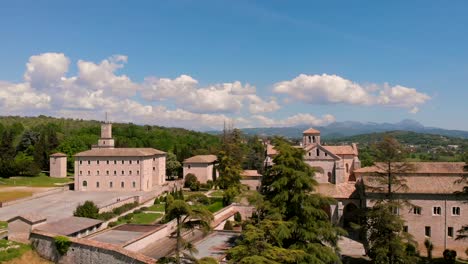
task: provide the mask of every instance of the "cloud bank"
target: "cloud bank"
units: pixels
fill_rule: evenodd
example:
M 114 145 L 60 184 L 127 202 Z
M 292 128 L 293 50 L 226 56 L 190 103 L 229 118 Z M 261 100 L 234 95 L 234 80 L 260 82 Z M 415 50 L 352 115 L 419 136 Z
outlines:
M 233 121 L 237 127 L 252 126 L 263 126 L 324 125 L 335 121 L 335 116 L 328 114 L 318 117 L 308 113 L 298 113 L 283 119 L 275 118 L 277 111 L 281 110 L 282 106 L 274 95 L 263 97 L 257 94 L 255 86 L 237 81 L 201 86 L 197 80 L 191 76 L 183 74 L 173 79 L 153 76 L 148 76 L 141 82 L 135 82 L 129 76 L 119 73 L 128 61 L 126 55 L 115 55 L 96 63 L 91 61 L 80 60 L 76 62 L 77 70 L 76 74 L 69 74 L 71 60 L 62 53 L 45 53 L 29 57 L 23 77 L 23 82 L 15 83 L 0 80 L 0 109 L 4 115 L 36 115 L 41 114 L 74 118 L 99 119 L 104 116 L 104 112 L 109 112 L 113 121 L 170 126 L 179 126 L 196 129 L 220 129 L 226 120 Z M 336 103 L 358 105 L 383 105 L 408 109 L 412 112 L 417 112 L 420 106 L 431 98 L 427 95 L 419 92 L 415 89 L 402 86 L 376 85 L 363 86 L 335 75 L 301 75 L 292 80 L 275 83 L 272 92 L 288 96 L 292 100 L 313 104 Z

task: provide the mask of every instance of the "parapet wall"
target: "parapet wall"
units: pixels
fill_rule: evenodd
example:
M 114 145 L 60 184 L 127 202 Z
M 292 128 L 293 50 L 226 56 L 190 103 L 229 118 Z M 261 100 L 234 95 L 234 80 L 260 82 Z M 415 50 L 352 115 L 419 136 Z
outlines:
M 61 257 L 56 248 L 54 240 L 55 234 L 48 233 L 40 231 L 33 231 L 30 236 L 30 240 L 33 246 L 40 256 L 56 263 L 67 264 L 125 264 L 129 263 L 134 264 L 143 264 L 156 263 L 156 260 L 147 256 L 105 243 L 85 239 L 73 238 L 69 238 L 71 244 L 66 254 Z
M 125 199 L 116 198 L 118 199 L 114 202 L 100 207 L 99 209 L 99 213 L 108 212 L 112 211 L 113 209 L 121 206 L 127 204 L 136 202 L 140 203 L 140 197 L 138 196 L 131 196 L 133 197 L 123 198 Z

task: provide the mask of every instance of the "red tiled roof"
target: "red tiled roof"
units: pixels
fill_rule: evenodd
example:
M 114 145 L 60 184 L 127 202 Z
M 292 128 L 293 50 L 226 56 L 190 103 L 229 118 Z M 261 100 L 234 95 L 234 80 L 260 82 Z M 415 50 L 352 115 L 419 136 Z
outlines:
M 246 177 L 260 177 L 263 175 L 259 174 L 257 170 L 244 170 L 241 174 L 241 176 Z
M 215 155 L 197 155 L 195 156 L 194 156 L 184 160 L 184 163 L 212 163 L 216 161 L 217 160 L 217 156 Z
M 343 146 L 323 146 L 323 147 L 336 155 L 354 155 L 356 154 L 356 150 L 351 146 L 347 145 Z
M 165 154 L 165 152 L 152 148 L 93 148 L 93 149 L 81 152 L 76 154 L 75 157 L 109 157 L 120 156 L 124 157 L 129 156 L 149 156 Z
M 336 184 L 328 183 L 320 183 L 316 188 L 316 192 L 321 194 L 325 196 L 329 196 L 335 198 L 349 198 L 355 194 L 356 189 L 355 184 L 357 183 L 353 182 L 349 182 L 345 183 Z
M 320 134 L 320 131 L 312 128 L 310 128 L 304 131 L 303 130 L 303 134 Z
M 272 155 L 276 155 L 278 153 L 276 149 L 274 149 L 274 146 L 270 144 L 268 144 L 267 147 L 267 154 L 268 156 Z
M 58 152 L 58 153 L 51 154 L 50 157 L 67 157 L 67 155 L 63 153 Z
M 466 173 L 463 169 L 465 163 L 461 162 L 408 162 L 413 167 L 412 171 L 406 172 L 409 174 L 461 174 Z M 383 172 L 381 163 L 376 164 L 378 165 L 367 167 L 361 168 L 354 171 L 356 173 L 366 174 L 378 172 Z

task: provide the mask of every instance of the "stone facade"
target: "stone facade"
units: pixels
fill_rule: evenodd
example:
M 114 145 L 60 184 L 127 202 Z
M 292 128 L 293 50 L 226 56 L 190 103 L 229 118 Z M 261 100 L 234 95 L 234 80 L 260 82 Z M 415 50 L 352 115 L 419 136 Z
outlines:
M 50 155 L 50 177 L 59 178 L 63 178 L 67 177 L 67 155 L 63 153 L 57 153 Z
M 111 124 L 106 123 L 101 126 L 101 138 L 97 146 L 93 146 L 91 150 L 82 152 L 75 155 L 75 190 L 82 191 L 150 191 L 155 186 L 159 186 L 164 184 L 166 179 L 165 174 L 165 170 L 166 156 L 165 152 L 149 148 L 114 148 L 114 141 L 111 132 Z
M 467 224 L 468 214 L 468 197 L 456 195 L 455 192 L 462 190 L 464 184 L 455 182 L 462 177 L 464 163 L 425 162 L 423 163 L 413 163 L 414 170 L 407 172 L 401 176 L 405 178 L 408 190 L 404 191 L 400 191 L 395 194 L 398 199 L 407 200 L 411 205 L 400 209 L 397 213 L 402 216 L 405 222 L 405 228 L 414 238 L 418 245 L 419 250 L 424 256 L 427 252 L 423 242 L 428 238 L 434 245 L 433 256 L 441 256 L 443 251 L 446 249 L 456 250 L 459 257 L 467 258 L 465 251 L 468 247 L 467 242 L 462 240 L 456 240 L 457 232 L 462 226 Z M 362 207 L 372 207 L 378 198 L 383 198 L 385 189 L 381 191 L 375 190 L 377 183 L 372 179 L 379 171 L 378 165 L 364 168 L 355 171 L 358 178 L 358 184 L 362 186 L 362 191 L 361 195 Z

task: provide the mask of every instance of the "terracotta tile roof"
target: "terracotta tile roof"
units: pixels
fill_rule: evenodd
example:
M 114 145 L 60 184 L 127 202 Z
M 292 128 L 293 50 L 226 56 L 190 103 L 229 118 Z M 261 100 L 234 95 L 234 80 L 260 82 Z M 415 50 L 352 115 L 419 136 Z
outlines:
M 194 156 L 184 160 L 184 163 L 212 163 L 216 161 L 217 160 L 217 156 L 215 155 L 197 155 L 195 156 Z
M 68 236 L 86 229 L 103 223 L 103 221 L 89 218 L 71 216 L 71 217 L 66 218 L 39 226 L 37 229 L 47 232 L 51 232 L 59 234 Z
M 458 191 L 462 191 L 465 184 L 457 182 L 465 172 L 463 170 L 464 163 L 460 162 L 412 162 L 414 169 L 412 172 L 408 172 L 404 177 L 408 190 L 402 190 L 398 193 L 450 194 Z M 382 186 L 379 182 L 375 180 L 377 176 L 372 176 L 378 168 L 374 166 L 359 169 L 354 172 L 361 177 L 365 186 L 383 188 L 381 191 L 370 188 L 366 188 L 368 192 L 382 192 L 386 186 Z
M 16 216 L 8 220 L 7 221 L 7 222 L 11 222 L 17 219 L 22 219 L 30 224 L 34 224 L 47 221 L 46 220 L 46 217 L 41 215 L 35 214 L 24 214 L 26 215 L 22 215 Z
M 303 134 L 320 134 L 320 131 L 312 128 L 310 128 L 304 131 L 303 130 Z
M 67 157 L 67 155 L 63 153 L 58 152 L 58 153 L 51 154 L 50 157 Z
M 335 198 L 351 198 L 358 194 L 354 191 L 356 191 L 356 183 L 354 182 L 348 182 L 346 183 L 335 184 L 329 183 L 320 183 L 316 188 L 316 192 L 317 192 L 325 196 L 329 196 Z
M 119 156 L 123 157 L 128 156 L 149 156 L 160 155 L 165 154 L 165 152 L 152 148 L 93 148 L 93 149 L 81 152 L 76 154 L 75 157 L 110 157 Z
M 466 163 L 460 162 L 410 162 L 414 170 L 407 173 L 416 174 L 464 174 L 463 168 Z M 354 171 L 356 173 L 367 174 L 379 171 L 379 169 L 381 173 L 383 171 L 379 168 L 383 167 L 378 165 L 377 166 L 373 166 L 361 168 Z
M 323 147 L 336 155 L 356 155 L 356 151 L 352 146 L 346 145 L 344 146 L 323 146 Z
M 261 177 L 262 175 L 257 172 L 259 171 L 255 170 L 244 170 L 240 175 L 244 177 Z
M 274 149 L 274 146 L 270 144 L 268 144 L 267 147 L 267 156 L 276 155 L 278 153 L 276 149 Z

